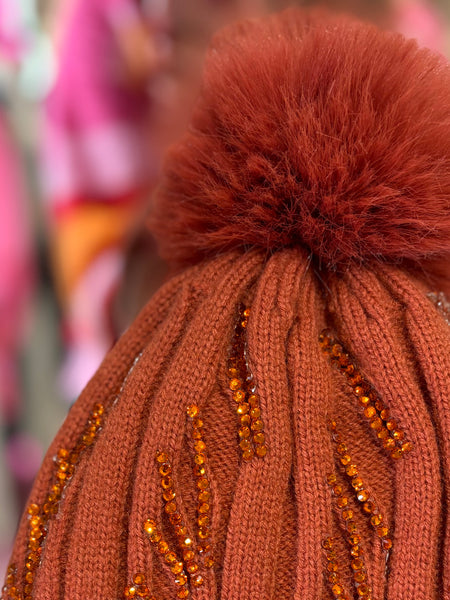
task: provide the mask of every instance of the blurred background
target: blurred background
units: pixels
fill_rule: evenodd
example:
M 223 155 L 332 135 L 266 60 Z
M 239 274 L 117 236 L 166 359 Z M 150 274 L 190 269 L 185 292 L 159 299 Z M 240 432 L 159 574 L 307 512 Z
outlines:
M 143 226 L 165 149 L 185 128 L 198 87 L 203 55 L 208 40 L 215 29 L 235 19 L 256 16 L 296 3 L 273 0 L 0 0 L 0 579 L 5 571 L 15 528 L 43 454 L 74 400 L 99 364 L 106 352 L 165 278 L 165 268 Z M 422 44 L 449 57 L 450 0 L 331 0 L 325 3 L 335 9 L 350 12 L 416 39 Z

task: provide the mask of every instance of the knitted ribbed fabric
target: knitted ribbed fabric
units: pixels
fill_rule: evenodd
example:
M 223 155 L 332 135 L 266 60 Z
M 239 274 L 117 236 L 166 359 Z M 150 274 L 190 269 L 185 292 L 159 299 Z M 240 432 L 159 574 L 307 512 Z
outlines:
M 153 227 L 177 266 L 191 264 L 161 288 L 107 357 L 73 408 L 47 453 L 19 529 L 3 596 L 7 600 L 116 600 L 127 598 L 218 600 L 329 600 L 333 598 L 385 600 L 450 600 L 450 326 L 429 295 L 437 276 L 417 266 L 449 253 L 450 178 L 448 173 L 449 95 L 436 92 L 436 82 L 446 69 L 441 60 L 392 34 L 382 34 L 368 26 L 295 11 L 232 30 L 224 35 L 236 52 L 226 51 L 221 37 L 210 53 L 227 85 L 228 96 L 207 82 L 193 128 L 168 161 Z M 394 139 L 374 150 L 383 122 L 383 101 L 391 107 L 388 90 L 376 109 L 380 126 L 372 131 L 373 147 L 366 155 L 353 130 L 339 129 L 339 149 L 345 145 L 351 169 L 364 174 L 365 200 L 369 249 L 365 255 L 364 235 L 356 244 L 357 221 L 351 176 L 331 200 L 329 163 L 309 153 L 310 163 L 316 160 L 316 182 L 311 184 L 312 171 L 295 173 L 285 147 L 263 155 L 257 166 L 257 135 L 250 143 L 251 118 L 245 131 L 225 127 L 227 111 L 214 103 L 214 92 L 229 107 L 233 96 L 230 74 L 252 91 L 244 65 L 278 65 L 282 54 L 287 81 L 274 77 L 290 120 L 268 113 L 262 86 L 256 105 L 270 130 L 302 140 L 288 103 L 313 112 L 317 89 L 323 89 L 332 118 L 323 124 L 324 149 L 340 116 L 333 112 L 333 98 L 346 93 L 357 117 L 354 85 L 339 87 L 339 64 L 358 67 L 362 103 L 376 104 L 370 92 L 382 85 L 365 63 L 397 66 L 399 75 L 417 73 L 409 92 L 390 81 L 393 96 L 427 114 L 421 146 L 417 117 L 384 122 L 385 129 L 395 129 Z M 291 191 L 306 185 L 318 198 L 308 218 L 330 224 L 322 239 L 307 244 L 311 232 L 292 225 L 298 206 L 286 192 L 287 171 Z M 316 92 L 285 87 L 305 72 L 302 52 L 312 53 L 321 76 Z M 227 217 L 225 224 L 240 229 L 235 237 L 221 229 L 220 201 L 229 212 L 234 179 L 248 190 L 248 198 L 234 198 L 235 218 Z M 236 164 L 245 162 L 243 144 L 253 148 L 242 173 L 230 168 L 228 182 L 220 170 L 220 152 Z M 271 217 L 276 186 L 283 190 L 292 227 L 282 240 L 281 195 Z M 349 225 L 340 204 L 346 195 L 353 217 L 351 245 L 337 231 Z M 390 172 L 383 160 L 395 139 L 402 147 Z M 415 173 L 406 192 L 404 166 L 411 151 Z M 206 203 L 206 184 L 211 188 L 211 210 L 195 215 L 195 202 Z M 384 241 L 385 254 L 374 241 L 376 227 L 398 245 Z M 210 143 L 213 129 L 222 145 L 214 154 L 200 145 Z M 247 211 L 260 226 L 259 236 L 248 230 Z M 382 221 L 394 215 L 388 203 L 397 198 L 397 224 Z M 332 61 L 333 89 L 322 65 Z M 399 241 L 409 227 L 412 233 L 403 246 Z M 434 225 L 425 222 L 425 207 L 432 215 Z M 358 60 L 344 54 L 360 48 Z M 260 87 L 262 74 L 256 68 L 254 80 Z M 397 48 L 393 58 L 382 53 Z M 424 244 L 419 245 L 420 220 Z M 450 89 L 448 72 L 443 84 Z M 259 53 L 256 63 L 247 58 Z

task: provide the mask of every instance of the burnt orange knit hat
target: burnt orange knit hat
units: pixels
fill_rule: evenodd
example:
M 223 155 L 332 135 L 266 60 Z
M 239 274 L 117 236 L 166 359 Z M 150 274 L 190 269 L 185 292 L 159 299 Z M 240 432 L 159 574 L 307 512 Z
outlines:
M 160 290 L 108 356 L 71 411 L 46 456 L 20 527 L 2 598 L 9 600 L 119 600 L 125 598 L 219 600 L 450 600 L 450 336 L 448 305 L 440 291 L 449 288 L 447 268 L 450 252 L 450 74 L 446 60 L 398 36 L 340 17 L 294 11 L 229 28 L 215 38 L 207 58 L 203 89 L 188 133 L 168 156 L 151 223 L 163 254 L 179 272 Z

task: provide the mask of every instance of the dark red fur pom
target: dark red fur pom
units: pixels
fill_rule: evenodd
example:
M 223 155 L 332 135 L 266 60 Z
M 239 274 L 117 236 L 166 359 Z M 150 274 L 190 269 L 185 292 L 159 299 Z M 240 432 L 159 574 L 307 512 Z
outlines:
M 316 256 L 322 265 L 336 269 L 351 262 L 365 262 L 372 259 L 391 261 L 417 261 L 450 253 L 450 69 L 445 60 L 397 34 L 382 32 L 374 27 L 338 17 L 292 10 L 278 15 L 228 28 L 216 36 L 207 55 L 203 88 L 187 135 L 169 151 L 150 226 L 158 239 L 163 257 L 180 267 L 232 248 L 258 247 L 270 251 L 301 244 Z

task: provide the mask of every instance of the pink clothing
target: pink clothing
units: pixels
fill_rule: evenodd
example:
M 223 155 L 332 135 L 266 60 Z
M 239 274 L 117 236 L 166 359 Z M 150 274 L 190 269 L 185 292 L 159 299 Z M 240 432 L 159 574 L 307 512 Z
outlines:
M 18 383 L 15 363 L 22 338 L 25 311 L 33 283 L 33 273 L 31 255 L 31 244 L 25 194 L 17 157 L 4 116 L 0 113 L 0 279 L 0 411 L 9 421 L 17 410 L 18 394 Z
M 45 194 L 52 204 L 67 205 L 81 197 L 109 201 L 146 186 L 151 178 L 151 159 L 146 124 L 150 103 L 146 87 L 132 87 L 127 80 L 127 67 L 118 42 L 119 30 L 143 19 L 138 0 L 71 0 L 65 15 L 65 23 L 61 26 L 58 71 L 55 84 L 45 104 L 43 139 L 43 165 Z
M 144 114 L 148 104 L 147 95 L 143 89 L 134 90 L 127 84 L 127 75 L 116 36 L 119 29 L 140 18 L 138 0 L 74 0 L 73 5 L 68 12 L 60 53 L 57 79 L 47 103 L 47 110 L 49 118 L 74 130 L 94 127 L 118 120 L 137 120 Z
M 20 59 L 26 47 L 25 35 L 21 27 L 19 10 L 17 0 L 0 0 L 0 54 L 9 60 L 14 62 Z

